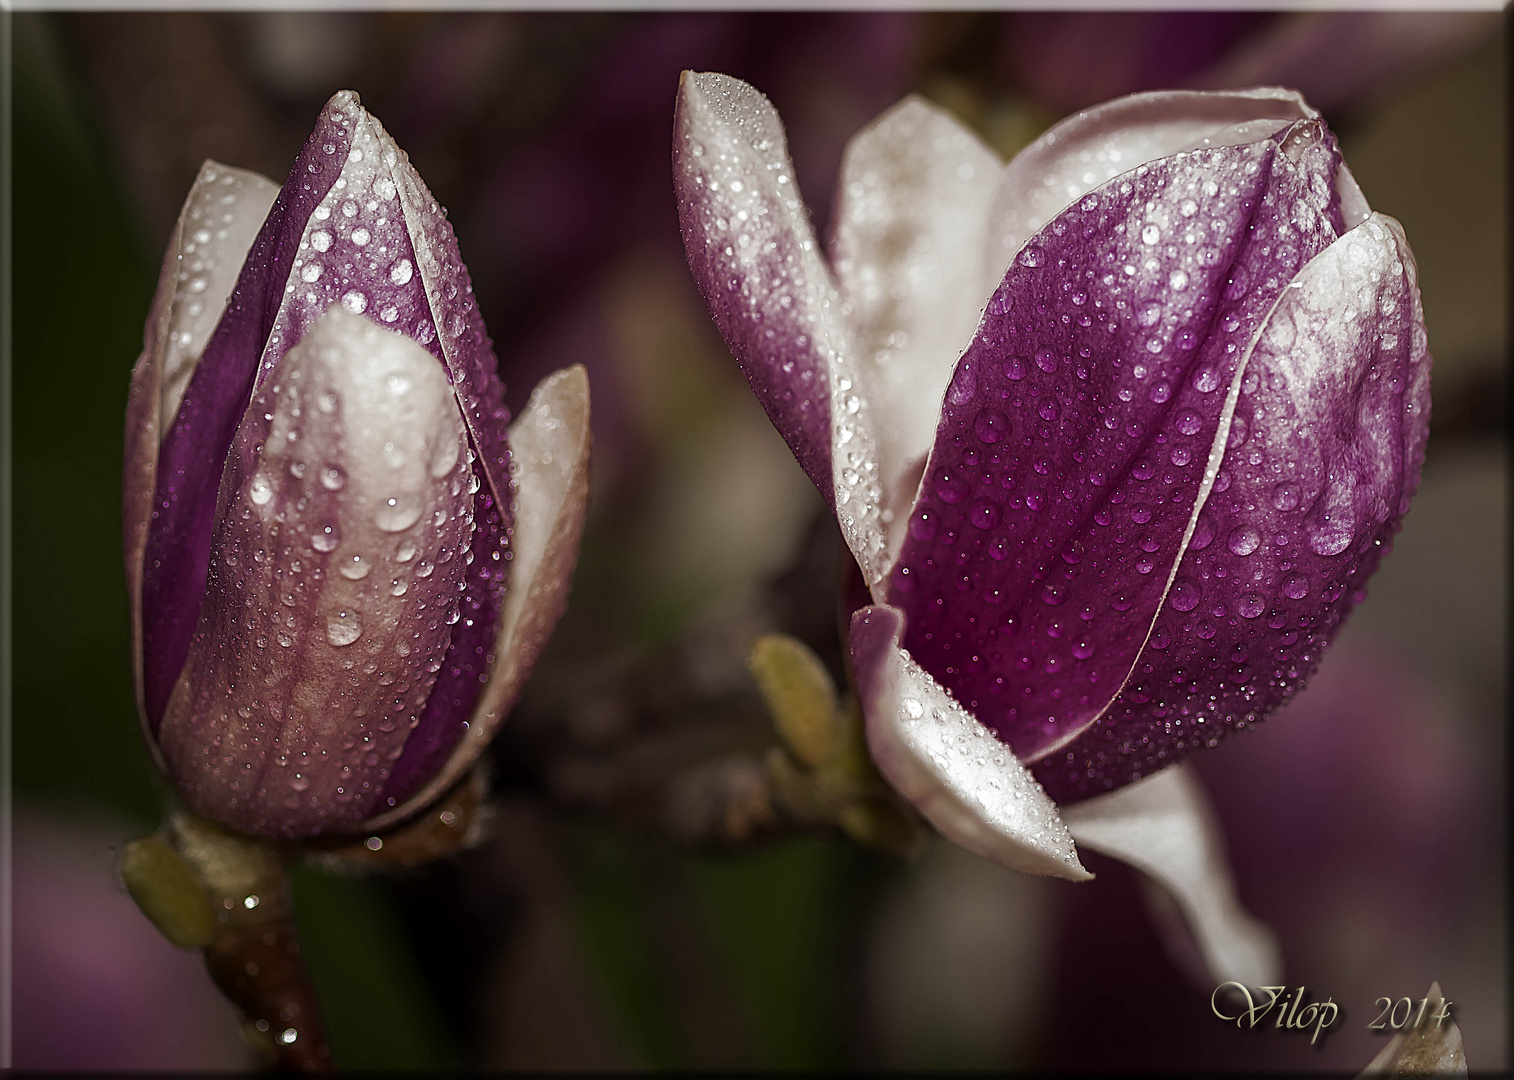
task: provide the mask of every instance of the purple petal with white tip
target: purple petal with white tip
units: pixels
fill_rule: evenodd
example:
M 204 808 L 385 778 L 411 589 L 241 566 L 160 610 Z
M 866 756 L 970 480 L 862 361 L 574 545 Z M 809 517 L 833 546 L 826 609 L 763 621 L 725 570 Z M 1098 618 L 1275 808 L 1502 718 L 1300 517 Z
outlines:
M 1034 761 L 1065 745 L 1099 717 L 1124 682 L 1144 644 L 1190 536 L 1229 411 L 1246 345 L 1299 267 L 1336 237 L 1327 213 L 1335 155 L 1322 125 L 1308 120 L 1261 143 L 1197 151 L 1145 165 L 1089 194 L 1031 239 L 1005 277 L 948 388 L 936 441 L 888 595 L 909 617 L 905 648 L 966 707 L 1010 744 L 1021 760 Z
M 154 499 L 160 444 L 177 412 L 185 387 L 224 309 L 245 258 L 278 193 L 278 186 L 258 174 L 206 161 L 190 191 L 166 251 L 157 290 L 144 332 L 144 347 L 133 372 L 127 414 L 123 502 L 124 542 L 131 610 L 133 664 L 139 711 L 147 725 L 142 682 L 142 570 Z
M 1034 772 L 1060 802 L 1096 793 L 1150 772 L 1272 711 L 1304 683 L 1383 556 L 1418 483 L 1428 424 L 1430 362 L 1411 255 L 1397 222 L 1376 213 L 1306 265 L 1267 319 L 1242 370 L 1223 457 L 1164 605 L 1124 689 L 1100 720 L 1069 746 L 1038 761 Z
M 1082 866 L 1056 807 L 1036 783 L 1028 769 L 899 646 L 904 620 L 898 609 L 875 605 L 855 611 L 850 624 L 850 649 L 871 757 L 892 786 L 953 842 L 1002 865 L 1031 873 L 1081 880 L 1091 877 Z
M 1095 188 L 1140 166 L 1183 151 L 1255 143 L 1294 122 L 1319 115 L 1293 90 L 1262 87 L 1243 91 L 1203 92 L 1176 90 L 1133 94 L 1075 114 L 1056 124 L 1023 151 L 1006 168 L 992 206 L 983 257 L 986 289 L 997 284 L 1022 246 L 1049 221 Z
M 339 176 L 349 136 L 329 123 L 324 112 L 322 122 L 311 136 L 254 241 L 235 288 L 182 397 L 178 410 L 162 438 L 152 516 L 146 543 L 142 581 L 143 692 L 149 725 L 155 732 L 188 652 L 203 597 L 222 466 L 252 392 L 262 355 L 285 295 L 284 285 L 299 250 L 306 223 Z M 330 144 L 334 152 L 325 154 L 320 147 Z
M 583 367 L 576 365 L 544 378 L 509 431 L 516 494 L 509 554 L 510 589 L 501 602 L 498 629 L 485 683 L 460 737 L 442 764 L 406 799 L 387 791 L 364 828 L 380 829 L 402 820 L 444 793 L 472 767 L 508 713 L 566 604 L 586 512 L 591 433 L 588 378 Z
M 821 255 L 795 180 L 783 128 L 769 100 L 747 84 L 716 73 L 683 73 L 675 112 L 674 179 L 684 243 L 690 267 L 722 334 L 774 424 L 826 501 L 833 501 L 829 353 L 847 348 L 836 287 Z
M 879 585 L 886 574 L 886 557 L 875 427 L 840 294 L 817 243 L 796 184 L 781 123 L 770 102 L 749 85 L 724 75 L 684 72 L 675 115 L 674 176 L 682 232 L 689 265 L 719 329 L 776 428 L 836 514 L 842 533 L 871 587 Z
M 464 586 L 466 553 L 473 533 L 472 500 L 458 496 L 472 478 L 462 417 L 444 371 L 422 347 L 338 306 L 321 319 L 265 381 L 240 425 L 221 487 L 205 601 L 187 661 L 164 715 L 157 739 L 178 789 L 193 809 L 246 833 L 291 837 L 355 827 L 369 813 L 429 697 L 451 637 L 450 615 Z

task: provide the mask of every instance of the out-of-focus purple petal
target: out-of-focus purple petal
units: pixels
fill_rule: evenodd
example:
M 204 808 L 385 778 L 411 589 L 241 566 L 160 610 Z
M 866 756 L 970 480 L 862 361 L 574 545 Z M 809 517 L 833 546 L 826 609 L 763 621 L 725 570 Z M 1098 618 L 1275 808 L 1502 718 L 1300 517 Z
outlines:
M 1247 146 L 1229 146 L 1156 161 L 1093 192 L 1031 240 L 1006 276 L 948 388 L 938 436 L 890 588 L 890 599 L 908 614 L 906 648 L 1026 761 L 1035 761 L 1075 738 L 1108 707 L 1143 646 L 1185 546 L 1209 543 L 1193 522 L 1227 425 L 1246 344 L 1299 267 L 1335 238 L 1334 226 L 1317 208 L 1327 204 L 1334 150 L 1317 121 L 1304 121 L 1284 136 Z
M 1010 868 L 1078 881 L 1090 877 L 1079 861 L 1071 839 L 1056 809 L 1023 764 L 900 647 L 904 616 L 895 608 L 874 605 L 855 611 L 850 624 L 850 650 L 872 758 L 888 781 L 946 836 L 961 846 Z
M 143 698 L 141 601 L 143 560 L 152 513 L 160 442 L 175 414 L 194 367 L 225 306 L 247 253 L 278 192 L 278 186 L 257 174 L 207 161 L 189 192 L 166 252 L 154 301 L 144 329 L 144 346 L 133 372 L 127 414 L 123 501 L 124 543 L 130 601 L 134 680 L 145 731 L 147 722 Z M 158 750 L 150 737 L 147 742 L 155 756 Z
M 1279 300 L 1239 373 L 1224 453 L 1167 596 L 1130 678 L 1107 712 L 1071 746 L 1036 763 L 1035 773 L 1060 802 L 1105 790 L 1170 762 L 1273 710 L 1306 680 L 1384 553 L 1417 485 L 1427 431 L 1430 363 L 1411 254 L 1397 222 L 1376 213 L 1309 263 Z
M 443 766 L 420 788 L 392 809 L 376 805 L 377 815 L 363 825 L 374 830 L 404 819 L 455 784 L 477 760 L 507 714 L 566 604 L 586 510 L 590 441 L 589 387 L 586 371 L 577 365 L 544 378 L 509 431 L 515 491 L 510 559 L 511 586 L 501 605 L 499 629 L 488 677 L 463 736 L 455 745 Z
M 1296 87 L 1314 106 L 1330 114 L 1364 104 L 1391 92 L 1435 65 L 1445 63 L 1481 38 L 1498 32 L 1500 20 L 1496 11 L 1333 11 L 1301 12 L 1279 18 L 1237 43 L 1234 49 L 1182 83 L 1188 86 L 1222 88 L 1263 84 Z
M 689 265 L 721 332 L 775 426 L 835 512 L 843 534 L 871 587 L 881 582 L 885 572 L 885 544 L 874 427 L 840 295 L 817 244 L 788 159 L 783 127 L 771 103 L 751 86 L 722 74 L 685 72 L 675 113 L 674 172 L 681 225 Z
M 1265 87 L 1222 93 L 1160 91 L 1131 95 L 1070 116 L 1046 131 L 1006 167 L 991 212 L 985 239 L 983 271 L 986 291 L 996 286 L 1023 245 L 1048 222 L 1101 184 L 1142 165 L 1183 151 L 1252 144 L 1298 120 L 1318 116 L 1295 91 Z
M 1214 983 L 1235 980 L 1249 987 L 1275 984 L 1282 976 L 1281 956 L 1274 934 L 1242 909 L 1234 893 L 1231 874 L 1214 815 L 1196 780 L 1180 765 L 1132 785 L 1063 810 L 1063 818 L 1076 842 L 1138 868 L 1169 892 L 1181 910 Z
M 1220 57 L 1251 33 L 1264 32 L 1260 25 L 1277 16 L 1264 12 L 1130 11 L 1020 12 L 1003 17 L 999 55 L 1006 74 L 1035 100 L 1061 114 L 1127 94 L 1183 84 L 1184 79 Z M 1294 85 L 1282 79 L 1251 79 L 1213 85 L 1227 87 L 1279 82 Z
M 885 496 L 896 488 L 904 472 L 928 452 L 935 433 L 936 409 L 964 343 L 969 341 L 988 297 L 977 268 L 989 211 L 1003 167 L 998 155 L 944 111 L 912 95 L 852 137 L 843 160 L 831 254 L 842 296 L 850 307 L 860 370 L 876 434 L 880 484 Z M 901 506 L 891 507 L 902 528 L 915 492 L 910 485 Z
M 849 348 L 835 284 L 819 250 L 789 162 L 784 130 L 770 102 L 746 83 L 722 75 L 686 72 L 681 81 L 675 117 L 674 178 L 683 235 L 690 267 L 720 330 L 775 426 L 827 501 L 833 503 L 830 356 Z
M 369 814 L 433 687 L 455 623 L 473 525 L 470 500 L 460 498 L 472 476 L 461 414 L 442 367 L 416 343 L 337 306 L 316 323 L 263 384 L 239 430 L 223 481 L 204 609 L 182 677 L 165 713 L 158 739 L 179 791 L 193 809 L 246 833 L 291 837 L 355 826 Z
M 188 653 L 205 587 L 223 462 L 249 400 L 270 335 L 285 298 L 284 285 L 297 258 L 308 221 L 338 179 L 350 144 L 350 129 L 333 120 L 325 110 L 259 232 L 222 317 L 191 377 L 177 413 L 162 438 L 153 511 L 145 549 L 142 576 L 143 693 L 149 727 L 155 732 Z

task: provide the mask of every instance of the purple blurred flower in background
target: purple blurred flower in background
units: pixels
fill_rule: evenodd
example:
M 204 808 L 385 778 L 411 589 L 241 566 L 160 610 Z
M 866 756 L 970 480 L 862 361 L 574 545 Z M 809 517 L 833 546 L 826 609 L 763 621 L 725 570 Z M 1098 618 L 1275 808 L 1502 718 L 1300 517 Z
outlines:
M 331 98 L 282 190 L 259 175 L 207 161 L 189 195 L 168 250 L 133 383 L 128 415 L 124 513 L 139 703 L 146 732 L 159 763 L 192 809 L 241 831 L 275 838 L 375 829 L 405 818 L 447 790 L 472 766 L 512 703 L 564 604 L 583 520 L 587 481 L 588 395 L 582 368 L 545 378 L 512 426 L 496 361 L 446 216 L 391 138 L 349 91 Z
M 748 85 L 723 76 L 687 74 L 675 129 L 675 173 L 688 260 L 723 335 L 795 457 L 831 504 L 876 604 L 854 613 L 850 649 L 878 768 L 951 839 L 1012 867 L 1082 878 L 1073 837 L 1161 873 L 1177 848 L 1219 856 L 1196 790 L 1180 771 L 1060 814 L 1057 806 L 1120 788 L 1267 714 L 1300 687 L 1381 557 L 1416 488 L 1427 433 L 1429 362 L 1412 257 L 1397 222 L 1370 211 L 1316 112 L 1293 91 L 1165 92 L 1123 98 L 1060 122 L 1007 166 L 947 113 L 910 98 L 853 138 L 844 160 L 828 263 L 813 235 L 772 105 Z

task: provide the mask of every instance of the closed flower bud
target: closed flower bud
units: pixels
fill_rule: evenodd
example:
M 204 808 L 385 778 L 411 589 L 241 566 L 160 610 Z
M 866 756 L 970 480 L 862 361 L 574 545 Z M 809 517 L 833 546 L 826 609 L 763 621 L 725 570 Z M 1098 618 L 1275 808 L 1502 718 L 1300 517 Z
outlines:
M 133 380 L 128 414 L 124 517 L 139 709 L 157 761 L 190 809 L 243 832 L 277 839 L 369 831 L 400 821 L 448 790 L 472 766 L 508 710 L 564 604 L 583 519 L 588 457 L 588 392 L 581 367 L 547 377 L 511 425 L 496 361 L 446 216 L 388 134 L 349 91 L 329 101 L 283 188 L 253 173 L 207 162 L 189 195 L 168 250 Z

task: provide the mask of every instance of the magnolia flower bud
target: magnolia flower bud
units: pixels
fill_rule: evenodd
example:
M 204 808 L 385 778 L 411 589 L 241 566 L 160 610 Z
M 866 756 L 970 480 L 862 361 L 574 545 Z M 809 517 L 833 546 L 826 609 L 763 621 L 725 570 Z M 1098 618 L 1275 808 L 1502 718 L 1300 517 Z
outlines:
M 813 235 L 774 109 L 754 88 L 721 75 L 685 73 L 675 123 L 674 176 L 689 263 L 726 341 L 796 458 L 830 503 L 875 602 L 852 618 L 850 650 L 878 768 L 950 838 L 1012 866 L 1080 878 L 1073 838 L 1119 849 L 1124 833 L 1099 827 L 1113 803 L 1058 810 L 1152 774 L 1277 708 L 1304 683 L 1384 553 L 1416 489 L 1427 434 L 1430 365 L 1413 260 L 1398 222 L 1370 210 L 1318 114 L 1293 91 L 1163 92 L 1127 97 L 1063 120 L 1007 165 L 946 113 L 912 97 L 855 136 L 844 159 L 829 260 Z M 1196 804 L 1173 774 L 1119 806 Z
M 330 100 L 282 189 L 256 174 L 207 161 L 187 200 L 169 247 L 133 380 L 128 414 L 124 514 L 138 704 L 154 757 L 191 809 L 243 832 L 272 838 L 369 831 L 400 821 L 439 796 L 472 766 L 512 703 L 564 604 L 583 519 L 588 457 L 588 389 L 581 367 L 558 372 L 538 385 L 523 415 L 510 425 L 494 355 L 446 216 L 397 146 L 351 92 Z

